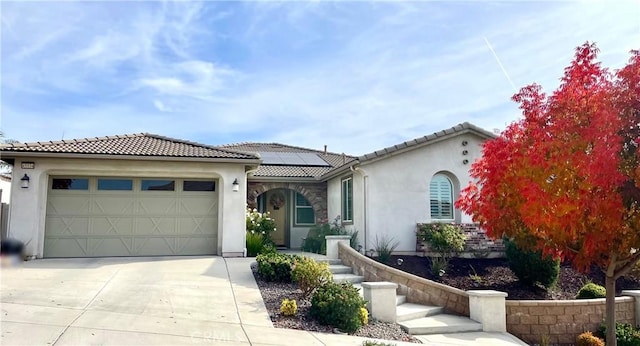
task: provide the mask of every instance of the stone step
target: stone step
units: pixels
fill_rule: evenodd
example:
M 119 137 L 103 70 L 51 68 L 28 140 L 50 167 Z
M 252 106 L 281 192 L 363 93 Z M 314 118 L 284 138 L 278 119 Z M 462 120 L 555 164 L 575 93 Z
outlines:
M 443 313 L 444 309 L 438 306 L 432 306 L 407 303 L 396 306 L 396 311 L 397 321 L 400 322 L 431 316 Z
M 396 295 L 396 305 L 398 306 L 407 302 L 406 296 L 404 295 Z
M 352 273 L 352 269 L 351 267 L 340 264 L 336 264 L 338 265 L 329 265 L 329 268 L 332 274 L 350 274 Z
M 338 283 L 349 282 L 353 284 L 360 283 L 364 281 L 364 277 L 352 274 L 334 274 L 333 276 L 334 282 Z
M 482 324 L 474 321 L 466 317 L 445 314 L 433 315 L 435 316 L 424 317 L 407 321 L 399 322 L 400 327 L 410 334 L 415 335 L 440 334 L 455 333 L 481 331 L 483 330 Z
M 316 259 L 317 263 L 318 262 L 328 263 L 331 267 L 331 265 L 342 265 L 342 261 L 339 259 L 328 259 L 324 258 L 322 259 Z

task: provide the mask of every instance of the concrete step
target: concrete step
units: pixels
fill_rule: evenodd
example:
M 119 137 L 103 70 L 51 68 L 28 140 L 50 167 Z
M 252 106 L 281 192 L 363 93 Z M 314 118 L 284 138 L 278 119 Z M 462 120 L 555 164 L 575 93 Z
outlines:
M 339 259 L 328 259 L 324 258 L 322 259 L 316 259 L 317 262 L 323 262 L 327 263 L 331 266 L 332 265 L 342 265 L 342 261 Z
M 410 334 L 415 335 L 440 334 L 482 331 L 483 328 L 481 323 L 476 322 L 466 317 L 445 314 L 433 315 L 435 316 L 424 317 L 407 321 L 399 322 L 400 327 Z
M 352 274 L 334 274 L 333 276 L 334 282 L 338 283 L 349 282 L 353 284 L 360 283 L 364 281 L 364 277 Z
M 338 265 L 329 265 L 329 268 L 332 274 L 351 274 L 352 272 L 352 268 L 341 264 L 336 264 Z
M 408 303 L 406 303 L 396 306 L 396 311 L 397 321 L 400 322 L 407 321 L 424 317 L 431 316 L 443 313 L 444 309 L 438 306 L 431 306 Z
M 398 306 L 407 302 L 406 296 L 404 295 L 396 295 L 396 305 Z

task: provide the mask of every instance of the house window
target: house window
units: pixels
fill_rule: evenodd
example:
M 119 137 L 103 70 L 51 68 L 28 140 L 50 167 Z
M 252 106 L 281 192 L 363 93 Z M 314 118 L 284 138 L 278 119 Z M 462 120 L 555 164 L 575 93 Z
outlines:
M 215 182 L 213 181 L 194 181 L 186 180 L 184 181 L 183 182 L 183 191 L 189 192 L 192 191 L 206 192 L 207 191 L 215 191 Z
M 52 189 L 57 190 L 88 190 L 89 185 L 89 181 L 85 178 L 65 179 L 58 178 L 54 178 L 52 181 Z
M 175 191 L 175 180 L 142 180 L 141 185 L 141 191 Z
M 130 179 L 98 179 L 98 190 L 122 191 L 131 191 L 133 188 L 133 181 Z
M 315 224 L 315 217 L 312 205 L 310 203 L 302 194 L 296 193 L 295 200 L 295 225 L 310 225 Z
M 446 220 L 454 220 L 453 211 L 453 185 L 450 179 L 446 176 L 442 174 L 436 174 L 432 179 L 430 185 L 430 207 L 431 219 Z
M 342 222 L 353 222 L 353 187 L 352 178 L 350 177 L 342 180 L 341 206 L 342 204 Z

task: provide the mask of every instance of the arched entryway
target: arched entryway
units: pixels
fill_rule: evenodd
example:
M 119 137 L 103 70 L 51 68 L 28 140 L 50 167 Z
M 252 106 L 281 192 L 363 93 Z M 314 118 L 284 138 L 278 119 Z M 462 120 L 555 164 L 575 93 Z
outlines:
M 277 245 L 293 248 L 299 248 L 309 229 L 317 224 L 327 222 L 326 183 L 301 184 L 289 183 L 263 183 L 249 182 L 247 201 L 248 207 L 257 209 L 262 212 L 269 212 L 277 224 L 277 230 L 272 236 Z

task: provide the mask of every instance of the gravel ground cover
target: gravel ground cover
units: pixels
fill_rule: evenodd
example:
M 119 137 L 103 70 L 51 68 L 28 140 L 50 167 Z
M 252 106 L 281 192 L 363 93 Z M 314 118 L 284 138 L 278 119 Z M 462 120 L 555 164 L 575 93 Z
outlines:
M 319 324 L 309 315 L 310 305 L 310 298 L 306 299 L 301 297 L 302 292 L 292 283 L 281 283 L 267 282 L 261 279 L 257 273 L 257 266 L 254 262 L 252 266 L 252 270 L 267 309 L 273 323 L 276 328 L 285 328 L 328 333 L 334 332 L 334 328 L 330 326 L 324 326 Z M 369 324 L 363 327 L 353 335 L 363 337 L 400 341 L 420 343 L 420 341 L 403 331 L 398 324 L 381 322 L 370 319 Z M 295 317 L 283 316 L 279 310 L 281 302 L 284 298 L 297 300 L 298 311 Z

